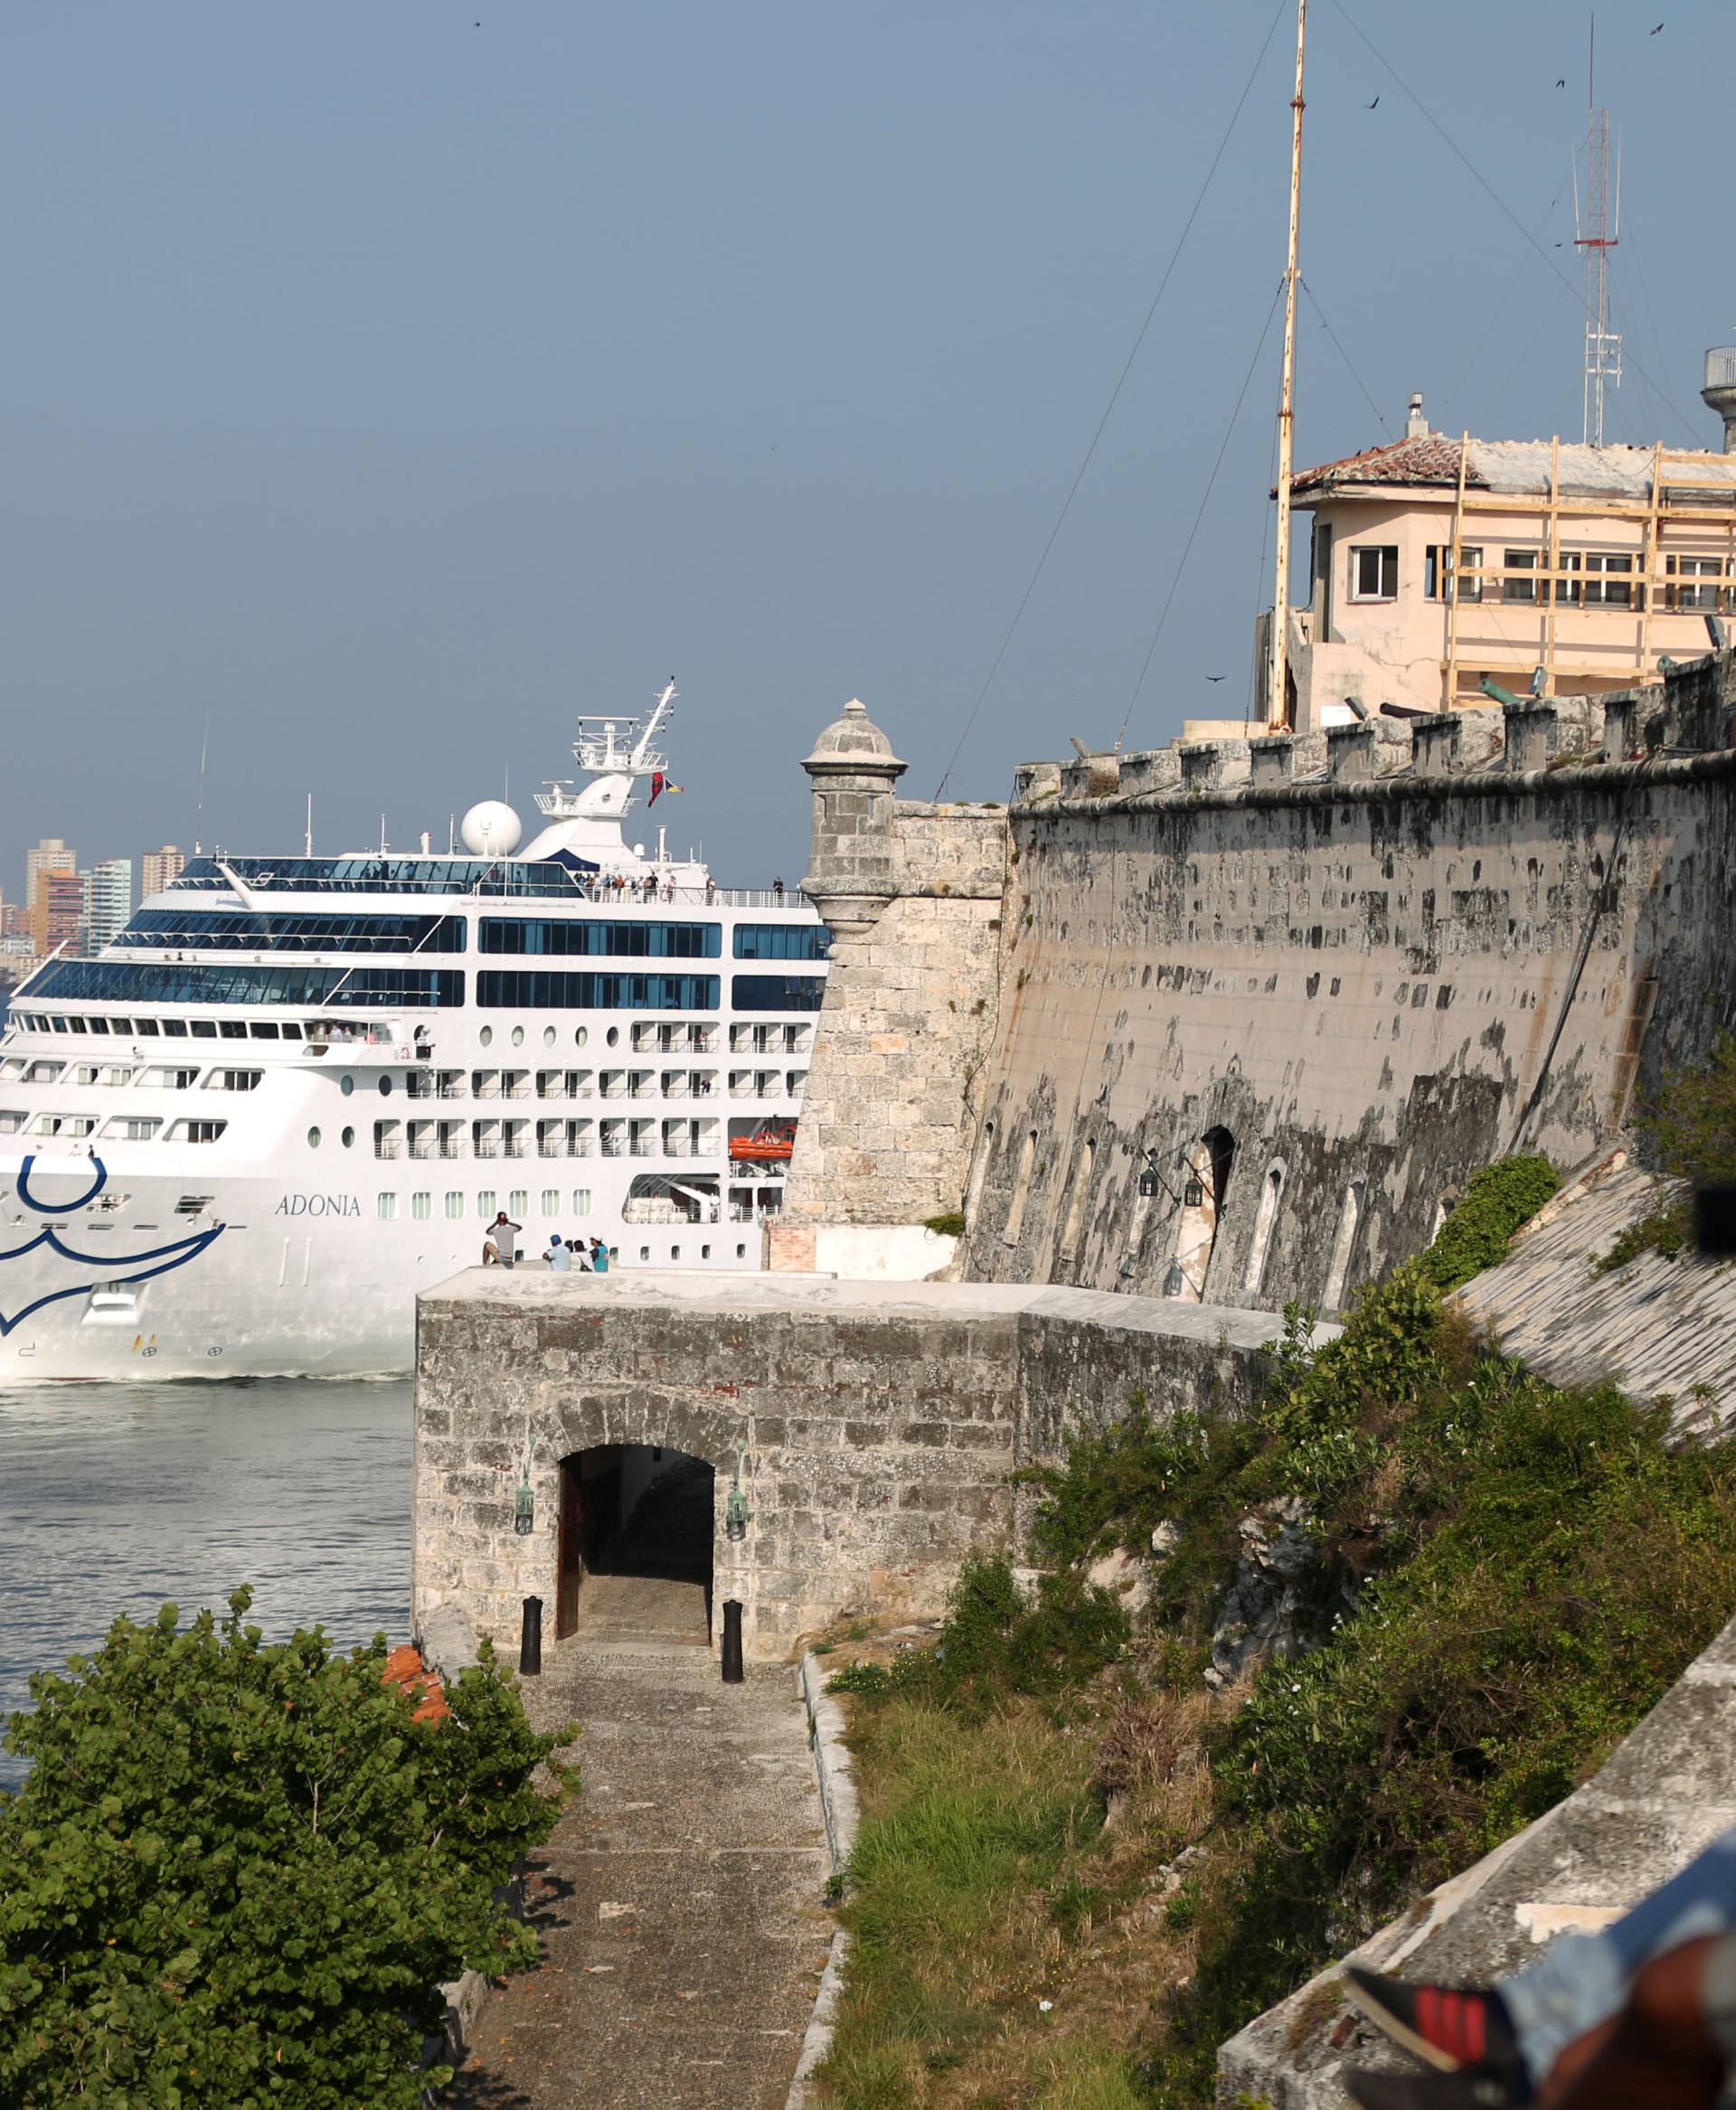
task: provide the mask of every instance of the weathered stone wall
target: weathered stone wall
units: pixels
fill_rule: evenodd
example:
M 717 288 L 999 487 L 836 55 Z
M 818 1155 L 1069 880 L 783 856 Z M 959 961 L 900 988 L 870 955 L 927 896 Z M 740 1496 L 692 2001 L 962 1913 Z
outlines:
M 1665 690 L 1402 721 L 1023 769 L 1014 803 L 999 1013 L 970 1187 L 967 1276 L 1175 1292 L 1188 1175 L 1206 1172 L 1196 1223 L 1207 1302 L 1276 1308 L 1291 1296 L 1329 1305 L 1426 1241 L 1471 1171 L 1517 1144 L 1573 1165 L 1622 1123 L 1637 1085 L 1701 1052 L 1733 1013 L 1730 906 L 1736 877 L 1735 655 L 1679 669 Z M 1206 1138 L 1230 1155 L 1221 1196 L 1212 1192 Z M 1277 1185 L 1262 1265 L 1255 1258 L 1262 1194 Z
M 1031 1457 L 1052 1455 L 1066 1427 L 1118 1418 L 1137 1389 L 1159 1414 L 1216 1399 L 1245 1403 L 1278 1325 L 1269 1317 L 1050 1288 L 847 1283 L 790 1276 L 726 1278 L 634 1272 L 600 1278 L 476 1269 L 420 1299 L 411 1611 L 419 1633 L 440 1608 L 457 1606 L 503 1647 L 516 1641 L 523 1597 L 542 1597 L 552 1629 L 557 1590 L 560 1461 L 599 1444 L 656 1444 L 707 1460 L 716 1470 L 715 1599 L 743 1602 L 745 1642 L 755 1655 L 778 1657 L 846 1606 L 934 1612 L 970 1549 L 1010 1540 L 1016 1523 L 1009 1472 Z M 724 1538 L 722 1510 L 740 1448 L 751 1522 L 742 1541 Z M 527 1428 L 533 1442 L 534 1530 L 514 1533 L 514 1498 Z
M 770 1229 L 771 1266 L 780 1269 L 827 1269 L 842 1264 L 866 1272 L 923 1274 L 944 1264 L 951 1250 L 924 1240 L 923 1221 L 960 1204 L 978 1114 L 977 1086 L 994 1025 L 1006 839 L 1005 809 L 900 802 L 879 809 L 886 821 L 871 869 L 892 896 L 872 922 L 860 914 L 860 894 L 851 895 L 851 915 L 835 924 L 831 964 L 781 1220 Z M 816 824 L 816 872 L 808 881 L 824 915 L 830 837 Z M 831 1227 L 882 1229 L 889 1235 L 864 1255 L 861 1240 L 827 1238 Z M 866 852 L 860 831 L 850 835 L 849 883 L 860 889 Z

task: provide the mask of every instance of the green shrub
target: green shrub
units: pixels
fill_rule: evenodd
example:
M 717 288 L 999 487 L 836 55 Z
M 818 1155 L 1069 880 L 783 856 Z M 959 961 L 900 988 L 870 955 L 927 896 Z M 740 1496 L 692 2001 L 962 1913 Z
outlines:
M 1419 1262 L 1423 1276 L 1444 1293 L 1450 1291 L 1505 1258 L 1513 1234 L 1560 1190 L 1560 1175 L 1546 1157 L 1521 1155 L 1500 1160 L 1474 1173 L 1463 1195 Z
M 938 1236 L 944 1236 L 957 1239 L 964 1237 L 967 1229 L 966 1219 L 962 1211 L 944 1211 L 925 1220 L 925 1228 Z
M 97 1654 L 31 1680 L 33 1710 L 11 1719 L 5 1747 L 33 1762 L 21 1790 L 0 1798 L 0 2101 L 32 2105 L 253 2105 L 272 2098 L 317 2110 L 416 2105 L 432 2075 L 419 2071 L 422 2040 L 440 2025 L 437 1986 L 469 1967 L 500 1974 L 534 1961 L 537 1940 L 495 1897 L 520 1858 L 552 1829 L 560 1799 L 537 1791 L 532 1776 L 562 1738 L 533 1733 L 513 1683 L 489 1654 L 448 1693 L 454 1719 L 419 1724 L 402 1691 L 382 1681 L 386 1643 L 335 1655 L 318 1629 L 270 1646 L 244 1621 L 251 1594 L 241 1590 L 221 1626 L 208 1611 L 183 1629 L 171 1605 L 148 1626 L 118 1619 Z
M 1600 1276 L 1616 1271 L 1649 1250 L 1667 1259 L 1675 1259 L 1690 1242 L 1692 1232 L 1689 1207 L 1684 1202 L 1655 1210 L 1619 1234 L 1607 1254 L 1591 1258 L 1592 1274 Z

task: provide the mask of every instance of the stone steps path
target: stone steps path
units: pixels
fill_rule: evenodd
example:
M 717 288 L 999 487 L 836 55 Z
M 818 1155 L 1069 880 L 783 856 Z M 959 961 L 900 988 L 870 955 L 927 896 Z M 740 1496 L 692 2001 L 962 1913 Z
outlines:
M 461 2110 L 767 2110 L 785 2102 L 834 1926 L 823 1898 L 830 1868 L 804 1711 L 789 1668 L 750 1666 L 744 1685 L 722 1685 L 711 1651 L 576 1640 L 545 1655 L 545 1676 L 525 1683 L 528 1705 L 540 1725 L 577 1719 L 585 1791 L 536 1860 L 527 1886 L 529 1908 L 542 1936 L 542 1966 L 494 1992 L 474 2031 L 472 2051 L 443 2100 Z

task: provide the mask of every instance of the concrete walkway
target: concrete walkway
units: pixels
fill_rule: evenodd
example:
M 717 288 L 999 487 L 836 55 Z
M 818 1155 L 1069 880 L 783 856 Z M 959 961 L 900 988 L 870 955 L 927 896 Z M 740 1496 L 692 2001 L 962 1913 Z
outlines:
M 480 2020 L 472 2053 L 444 2100 L 467 2110 L 772 2110 L 785 2101 L 833 1928 L 822 1898 L 829 1870 L 805 1717 L 789 1668 L 750 1668 L 745 1685 L 722 1685 L 713 1653 L 691 1646 L 577 1641 L 562 1644 L 525 1691 L 539 1723 L 579 1719 L 585 1793 L 539 1857 L 528 1887 L 532 1914 L 542 1935 L 543 1966 L 494 1992 Z

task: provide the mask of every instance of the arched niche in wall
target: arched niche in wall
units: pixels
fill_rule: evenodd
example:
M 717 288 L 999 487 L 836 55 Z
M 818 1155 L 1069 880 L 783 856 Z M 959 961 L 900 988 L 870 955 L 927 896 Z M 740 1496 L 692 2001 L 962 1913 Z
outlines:
M 1004 1242 L 1010 1247 L 1018 1244 L 1033 1174 L 1038 1137 L 1036 1130 L 1026 1132 L 1020 1146 L 1014 1193 L 1003 1233 Z
M 1257 1294 L 1261 1286 L 1288 1175 L 1287 1168 L 1282 1160 L 1275 1160 L 1268 1168 L 1261 1188 L 1243 1285 L 1244 1292 Z
M 1203 1135 L 1188 1153 L 1171 1282 L 1180 1277 L 1172 1293 L 1185 1301 L 1203 1302 L 1215 1248 L 1235 1150 L 1234 1140 L 1227 1129 L 1216 1126 Z
M 1059 1248 L 1059 1259 L 1062 1262 L 1071 1261 L 1075 1257 L 1092 1178 L 1097 1147 L 1095 1140 L 1089 1137 L 1082 1145 L 1074 1173 L 1069 1204 Z
M 977 1144 L 964 1206 L 967 1232 L 974 1227 L 996 1136 L 996 1123 L 992 1116 L 985 1120 Z
M 1349 1269 L 1354 1257 L 1361 1224 L 1366 1183 L 1360 1178 L 1350 1182 L 1345 1191 L 1323 1298 L 1323 1308 L 1334 1312 L 1341 1307 Z

